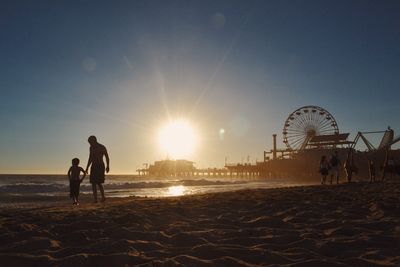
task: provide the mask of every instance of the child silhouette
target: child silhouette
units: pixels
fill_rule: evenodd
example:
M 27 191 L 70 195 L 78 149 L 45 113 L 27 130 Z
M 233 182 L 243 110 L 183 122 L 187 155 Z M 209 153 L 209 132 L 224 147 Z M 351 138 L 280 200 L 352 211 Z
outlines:
M 78 158 L 74 158 L 73 160 L 72 158 L 72 165 L 69 170 L 68 173 L 69 180 L 70 184 L 70 196 L 73 200 L 73 205 L 79 205 L 79 199 L 78 201 L 79 195 L 80 183 L 82 182 L 86 175 L 86 174 L 85 170 L 81 167 L 79 166 L 79 162 L 80 162 Z M 83 175 L 80 179 L 80 174 L 82 171 Z

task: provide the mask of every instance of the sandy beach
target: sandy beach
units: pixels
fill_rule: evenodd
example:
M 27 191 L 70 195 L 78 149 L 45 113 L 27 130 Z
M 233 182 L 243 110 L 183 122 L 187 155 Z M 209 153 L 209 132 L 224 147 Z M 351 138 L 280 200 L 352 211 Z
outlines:
M 67 201 L 48 206 L 35 205 L 9 206 L 0 210 L 0 261 L 2 266 L 229 266 L 400 266 L 400 182 L 382 183 L 358 183 L 327 186 L 310 186 L 274 189 L 261 189 L 166 198 L 137 198 L 109 199 L 103 204 L 89 203 L 90 199 L 83 199 L 81 206 L 71 206 Z

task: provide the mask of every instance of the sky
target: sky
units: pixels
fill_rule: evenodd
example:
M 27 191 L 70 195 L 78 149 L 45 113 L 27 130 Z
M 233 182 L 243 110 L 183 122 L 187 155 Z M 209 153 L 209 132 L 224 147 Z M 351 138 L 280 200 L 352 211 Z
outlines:
M 359 131 L 385 130 L 390 124 L 397 134 L 400 129 L 399 113 L 400 55 L 400 1 L 311 1 L 253 1 L 247 0 L 161 1 L 22 1 L 1 1 L 0 9 L 0 173 L 66 173 L 74 157 L 81 158 L 81 166 L 86 166 L 89 151 L 88 136 L 94 135 L 106 146 L 110 155 L 111 174 L 129 174 L 149 163 L 169 157 L 159 146 L 158 137 L 161 128 L 169 121 L 183 119 L 189 122 L 198 138 L 198 146 L 187 159 L 194 161 L 197 167 L 221 167 L 226 163 L 262 161 L 264 150 L 271 150 L 273 133 L 278 134 L 278 147 L 283 148 L 282 129 L 285 121 L 291 112 L 302 106 L 313 105 L 323 107 L 332 114 L 338 123 L 340 132 L 349 132 L 352 140 Z M 377 145 L 381 136 L 372 136 L 371 141 Z

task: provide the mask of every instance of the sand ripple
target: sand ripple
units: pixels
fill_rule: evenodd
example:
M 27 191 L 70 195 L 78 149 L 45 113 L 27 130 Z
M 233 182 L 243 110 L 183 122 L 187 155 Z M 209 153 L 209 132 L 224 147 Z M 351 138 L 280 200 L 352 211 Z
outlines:
M 2 266 L 207 266 L 400 266 L 400 183 L 391 182 L 384 184 L 357 183 L 346 185 L 297 187 L 266 190 L 250 190 L 164 199 L 139 198 L 111 199 L 105 204 L 84 204 L 76 208 L 65 204 L 17 208 L 5 208 L 0 211 L 0 261 Z

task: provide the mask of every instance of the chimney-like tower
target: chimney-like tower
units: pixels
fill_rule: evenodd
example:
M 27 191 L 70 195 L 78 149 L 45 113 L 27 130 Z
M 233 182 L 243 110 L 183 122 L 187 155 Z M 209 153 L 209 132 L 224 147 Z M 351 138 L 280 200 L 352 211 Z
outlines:
M 277 151 L 277 147 L 276 140 L 277 134 L 273 134 L 273 159 L 276 159 Z

